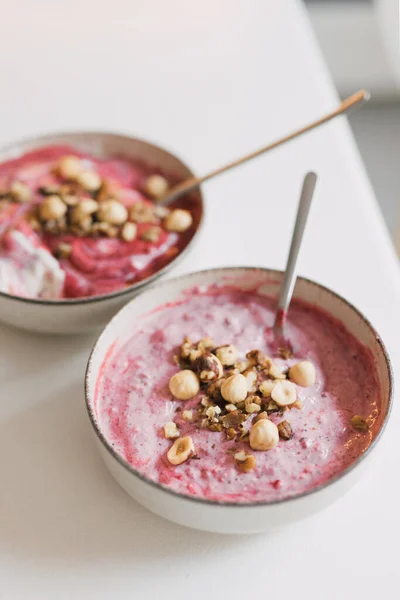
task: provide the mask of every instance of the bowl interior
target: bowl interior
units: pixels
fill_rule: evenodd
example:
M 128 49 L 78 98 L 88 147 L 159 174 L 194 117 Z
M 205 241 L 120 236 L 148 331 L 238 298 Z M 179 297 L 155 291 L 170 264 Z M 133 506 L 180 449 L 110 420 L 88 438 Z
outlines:
M 139 319 L 141 326 L 155 318 L 158 306 L 171 302 L 175 302 L 184 299 L 186 290 L 213 284 L 232 285 L 243 290 L 257 289 L 258 293 L 277 298 L 282 277 L 282 273 L 278 271 L 250 268 L 229 268 L 199 272 L 162 283 L 139 295 L 121 310 L 106 327 L 94 348 L 88 364 L 86 384 L 86 400 L 91 420 L 100 439 L 113 454 L 114 452 L 102 435 L 96 403 L 96 383 L 104 362 L 109 360 L 129 338 L 133 327 Z M 337 294 L 322 286 L 304 278 L 298 278 L 293 296 L 325 310 L 344 324 L 348 331 L 370 350 L 375 361 L 382 400 L 382 410 L 375 442 L 380 433 L 389 413 L 392 394 L 392 379 L 390 362 L 382 342 L 370 323 L 351 305 Z

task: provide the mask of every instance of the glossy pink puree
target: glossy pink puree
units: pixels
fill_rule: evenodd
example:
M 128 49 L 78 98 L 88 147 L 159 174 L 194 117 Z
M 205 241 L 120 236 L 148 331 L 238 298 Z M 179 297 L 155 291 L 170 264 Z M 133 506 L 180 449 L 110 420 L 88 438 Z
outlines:
M 152 224 L 139 222 L 137 238 L 130 243 L 117 238 L 78 237 L 71 234 L 56 235 L 34 231 L 28 222 L 29 204 L 14 204 L 0 208 L 0 275 L 0 290 L 17 295 L 28 296 L 73 298 L 100 295 L 116 291 L 148 277 L 170 262 L 190 241 L 198 224 L 201 210 L 196 201 L 190 196 L 185 196 L 173 205 L 190 210 L 194 220 L 192 227 L 183 234 L 171 233 L 163 230 L 157 242 L 144 241 L 141 236 Z M 84 160 L 85 168 L 94 170 L 118 190 L 119 198 L 128 208 L 137 202 L 145 199 L 141 192 L 144 180 L 151 174 L 160 173 L 160 169 L 118 156 L 101 159 L 78 151 L 68 146 L 49 146 L 34 151 L 0 165 L 0 190 L 8 188 L 15 180 L 29 185 L 33 192 L 32 204 L 44 200 L 39 191 L 40 186 L 52 186 L 62 183 L 54 172 L 54 168 L 60 158 L 66 155 L 74 155 Z M 39 275 L 29 268 L 29 259 L 32 263 L 32 246 L 41 250 L 40 259 L 47 261 L 46 266 L 60 283 L 60 290 L 36 290 L 33 279 Z M 70 257 L 58 260 L 52 256 L 59 244 L 64 242 L 72 246 Z M 25 270 L 20 278 L 7 275 L 7 284 L 1 285 L 3 271 L 3 281 L 10 264 L 16 273 Z M 163 174 L 172 183 L 177 182 L 174 174 Z M 23 238 L 19 235 L 15 236 L 15 231 L 20 232 Z M 31 250 L 27 252 L 25 241 Z
M 286 366 L 307 358 L 317 366 L 317 383 L 309 388 L 297 387 L 298 398 L 304 402 L 303 410 L 291 409 L 282 416 L 270 415 L 276 424 L 285 419 L 290 421 L 295 436 L 289 441 L 280 440 L 277 447 L 267 452 L 253 452 L 247 442 L 227 441 L 224 432 L 214 432 L 198 427 L 200 421 L 188 422 L 181 418 L 181 411 L 198 405 L 198 397 L 185 402 L 175 401 L 168 390 L 169 379 L 178 370 L 174 358 L 185 335 L 195 340 L 211 335 L 217 345 L 233 343 L 243 355 L 256 347 L 272 357 L 272 327 L 275 301 L 255 293 L 221 289 L 195 293 L 179 304 L 167 306 L 140 321 L 132 329 L 129 341 L 120 346 L 117 341 L 104 363 L 97 386 L 96 408 L 99 425 L 107 440 L 119 454 L 144 476 L 180 493 L 213 500 L 242 503 L 275 500 L 305 492 L 330 480 L 350 465 L 367 449 L 376 433 L 380 419 L 380 400 L 376 369 L 371 353 L 356 340 L 338 321 L 308 304 L 294 301 L 289 312 L 288 333 L 296 355 L 287 361 L 276 357 L 276 363 Z M 163 426 L 174 419 L 183 435 L 191 435 L 199 459 L 191 459 L 177 467 L 169 464 L 165 456 L 172 442 L 164 438 Z M 239 472 L 230 451 L 233 447 L 256 455 L 256 468 L 248 473 Z M 370 425 L 368 433 L 358 433 L 348 424 L 353 415 L 362 415 Z

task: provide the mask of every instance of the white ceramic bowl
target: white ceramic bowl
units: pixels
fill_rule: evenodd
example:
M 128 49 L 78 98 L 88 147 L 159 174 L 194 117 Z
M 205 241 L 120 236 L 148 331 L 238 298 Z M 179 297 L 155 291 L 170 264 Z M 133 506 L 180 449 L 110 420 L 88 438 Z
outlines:
M 105 325 L 112 315 L 136 294 L 138 290 L 158 278 L 174 265 L 191 247 L 202 225 L 203 209 L 203 199 L 200 190 L 194 193 L 194 197 L 199 206 L 200 221 L 192 238 L 183 250 L 170 262 L 151 276 L 122 290 L 100 296 L 74 299 L 48 300 L 24 298 L 0 292 L 0 320 L 17 327 L 33 331 L 56 334 L 83 333 Z M 128 136 L 97 132 L 75 132 L 42 136 L 19 142 L 0 150 L 0 162 L 15 158 L 26 152 L 48 145 L 61 144 L 70 145 L 79 150 L 98 156 L 120 155 L 128 158 L 139 159 L 154 165 L 172 173 L 182 180 L 194 176 L 193 172 L 178 158 L 164 149 L 143 140 Z
M 283 526 L 323 509 L 354 485 L 366 467 L 389 416 L 393 392 L 393 381 L 389 357 L 381 340 L 372 326 L 357 309 L 332 291 L 310 280 L 298 278 L 293 296 L 322 308 L 343 323 L 350 333 L 370 349 L 376 362 L 383 403 L 383 417 L 380 429 L 367 451 L 337 477 L 310 491 L 291 498 L 266 503 L 248 504 L 225 503 L 186 496 L 147 479 L 119 456 L 105 438 L 99 426 L 94 400 L 95 389 L 100 368 L 110 347 L 117 338 L 120 345 L 128 338 L 133 324 L 159 305 L 179 299 L 185 289 L 195 286 L 229 282 L 241 289 L 252 289 L 257 286 L 261 294 L 277 296 L 282 275 L 280 271 L 251 268 L 226 268 L 199 272 L 161 283 L 142 293 L 121 310 L 106 327 L 94 347 L 88 363 L 85 387 L 87 409 L 100 453 L 108 469 L 120 485 L 136 500 L 150 510 L 172 521 L 192 528 L 221 533 L 255 533 Z

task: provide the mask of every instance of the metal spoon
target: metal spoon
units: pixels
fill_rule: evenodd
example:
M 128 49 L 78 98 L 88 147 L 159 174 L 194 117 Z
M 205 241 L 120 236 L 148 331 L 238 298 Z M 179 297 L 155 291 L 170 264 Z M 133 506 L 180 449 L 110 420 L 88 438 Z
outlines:
M 370 93 L 365 90 L 360 90 L 343 101 L 338 108 L 315 121 L 273 142 L 268 145 L 223 166 L 216 169 L 201 177 L 192 177 L 178 184 L 169 190 L 166 195 L 158 200 L 158 203 L 166 205 L 186 193 L 196 188 L 204 182 L 261 155 L 298 137 L 316 128 L 340 115 L 345 113 L 356 106 L 360 106 L 367 102 L 370 98 Z
M 293 232 L 287 263 L 280 291 L 274 325 L 273 328 L 276 340 L 280 346 L 290 346 L 284 335 L 284 327 L 297 276 L 296 266 L 307 221 L 314 193 L 317 180 L 317 176 L 314 172 L 310 172 L 305 175 L 299 203 L 295 225 Z

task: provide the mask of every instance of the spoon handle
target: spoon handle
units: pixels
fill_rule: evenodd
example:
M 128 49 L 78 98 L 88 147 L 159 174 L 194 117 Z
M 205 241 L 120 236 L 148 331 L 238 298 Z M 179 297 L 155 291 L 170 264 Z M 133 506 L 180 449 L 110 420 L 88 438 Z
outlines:
M 214 170 L 201 177 L 192 177 L 176 185 L 162 198 L 157 203 L 166 205 L 186 193 L 196 188 L 204 182 L 208 180 L 240 165 L 296 138 L 347 112 L 354 107 L 363 104 L 369 100 L 370 96 L 369 92 L 365 90 L 361 90 L 342 101 L 338 108 L 301 128 L 253 152 Z
M 280 292 L 278 303 L 276 321 L 275 325 L 282 329 L 284 319 L 290 304 L 297 276 L 296 267 L 299 253 L 313 197 L 317 179 L 317 175 L 313 172 L 309 172 L 305 177 L 299 203 L 297 215 L 290 248 L 285 273 Z

